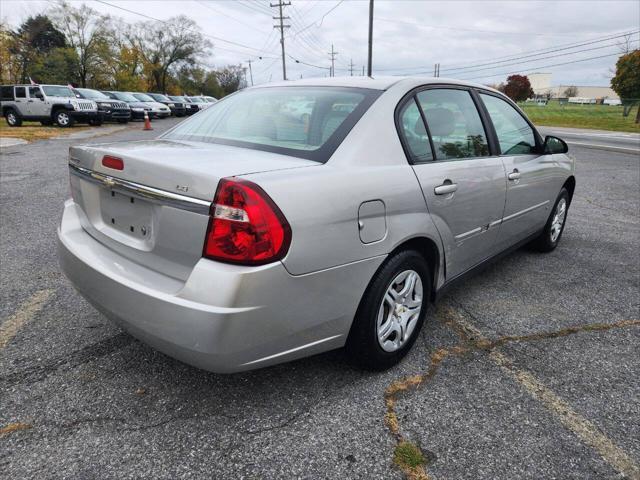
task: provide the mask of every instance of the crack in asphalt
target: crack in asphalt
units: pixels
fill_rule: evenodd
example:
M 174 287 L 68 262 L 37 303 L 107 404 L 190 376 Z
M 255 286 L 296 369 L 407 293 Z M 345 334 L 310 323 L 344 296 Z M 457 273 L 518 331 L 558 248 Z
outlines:
M 3 389 L 20 384 L 30 384 L 44 379 L 62 368 L 74 368 L 98 358 L 105 356 L 127 346 L 136 340 L 125 332 L 122 332 L 85 347 L 70 354 L 63 357 L 59 357 L 50 362 L 43 364 L 35 365 L 19 371 L 0 377 L 0 385 Z
M 496 350 L 508 343 L 531 342 L 559 338 L 580 333 L 588 333 L 640 325 L 640 320 L 627 320 L 611 323 L 597 323 L 568 327 L 555 331 L 515 336 L 509 335 L 492 340 L 486 339 L 472 324 L 465 324 L 455 320 L 456 312 L 452 307 L 441 307 L 436 310 L 436 318 L 456 333 L 461 342 L 453 347 L 437 347 L 429 357 L 429 366 L 425 372 L 395 380 L 385 389 L 384 398 L 386 410 L 384 422 L 396 442 L 396 447 L 404 442 L 408 442 L 402 434 L 400 422 L 394 408 L 400 396 L 427 384 L 436 374 L 443 361 L 451 356 L 461 356 L 473 352 L 484 352 L 495 357 L 494 361 L 505 370 L 514 367 L 506 360 L 495 355 L 503 356 Z M 623 458 L 621 463 L 615 457 L 611 463 L 605 458 L 611 466 L 624 474 L 631 472 L 631 478 L 640 478 L 637 467 L 631 460 Z M 424 467 L 429 464 L 425 461 L 425 465 L 414 467 L 398 465 L 409 480 L 428 480 L 429 477 Z M 458 302 L 453 302 L 472 319 L 477 318 Z M 581 432 L 572 429 L 580 438 L 585 439 Z M 617 449 L 615 453 L 624 457 L 625 454 Z M 593 445 L 602 455 L 603 450 Z M 519 376 L 524 372 L 514 372 Z

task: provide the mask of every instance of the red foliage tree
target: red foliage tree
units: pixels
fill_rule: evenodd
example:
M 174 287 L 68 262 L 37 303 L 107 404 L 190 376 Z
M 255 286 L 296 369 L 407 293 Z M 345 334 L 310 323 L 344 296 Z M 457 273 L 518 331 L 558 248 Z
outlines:
M 514 101 L 523 101 L 533 96 L 534 94 L 529 80 L 527 76 L 519 75 L 510 75 L 507 79 L 504 89 L 504 93 Z

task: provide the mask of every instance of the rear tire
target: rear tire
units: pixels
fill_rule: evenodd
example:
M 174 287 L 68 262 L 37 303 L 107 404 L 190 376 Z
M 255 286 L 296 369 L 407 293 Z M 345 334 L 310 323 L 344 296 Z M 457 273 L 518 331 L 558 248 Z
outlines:
M 74 120 L 67 110 L 57 110 L 54 114 L 54 120 L 57 125 L 62 128 L 67 128 L 71 127 L 75 123 Z
M 569 206 L 569 194 L 566 188 L 562 187 L 546 224 L 540 236 L 533 240 L 530 245 L 535 250 L 544 253 L 553 251 L 557 246 L 563 233 Z
M 431 278 L 428 266 L 422 255 L 412 250 L 406 250 L 398 253 L 386 260 L 373 277 L 361 301 L 348 337 L 346 347 L 348 354 L 354 362 L 364 369 L 373 370 L 385 370 L 398 363 L 408 352 L 417 339 L 427 313 L 431 289 Z
M 22 120 L 19 114 L 13 109 L 8 109 L 5 113 L 5 118 L 7 122 L 7 124 L 11 127 L 18 127 L 22 125 Z

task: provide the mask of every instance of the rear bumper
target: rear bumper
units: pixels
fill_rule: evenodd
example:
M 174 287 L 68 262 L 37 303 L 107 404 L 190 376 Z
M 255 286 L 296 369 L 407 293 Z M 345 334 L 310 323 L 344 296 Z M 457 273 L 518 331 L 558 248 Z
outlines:
M 203 369 L 223 373 L 242 371 L 283 362 L 337 348 L 344 345 L 360 299 L 371 277 L 384 258 L 379 257 L 302 276 L 291 276 L 280 262 L 258 267 L 244 267 L 224 264 L 203 259 L 197 262 L 187 280 L 183 282 L 159 273 L 129 260 L 98 242 L 81 227 L 80 216 L 84 214 L 72 200 L 67 200 L 58 234 L 58 253 L 61 267 L 78 291 L 99 310 L 131 334 L 166 354 Z

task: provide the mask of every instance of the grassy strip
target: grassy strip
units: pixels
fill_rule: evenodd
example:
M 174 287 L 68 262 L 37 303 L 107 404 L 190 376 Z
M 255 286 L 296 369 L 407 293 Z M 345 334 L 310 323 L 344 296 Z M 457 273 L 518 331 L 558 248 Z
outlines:
M 548 126 L 581 128 L 640 133 L 640 124 L 634 123 L 637 112 L 637 106 L 633 108 L 627 117 L 623 117 L 623 106 L 569 104 L 563 105 L 553 101 L 543 107 L 532 103 L 521 103 L 520 106 L 534 124 Z
M 8 137 L 17 138 L 29 141 L 48 139 L 54 137 L 62 136 L 77 132 L 81 130 L 86 130 L 94 127 L 84 126 L 75 126 L 71 128 L 62 128 L 55 126 L 43 126 L 38 122 L 23 122 L 22 126 L 18 127 L 11 127 L 3 121 L 0 121 L 0 137 Z

